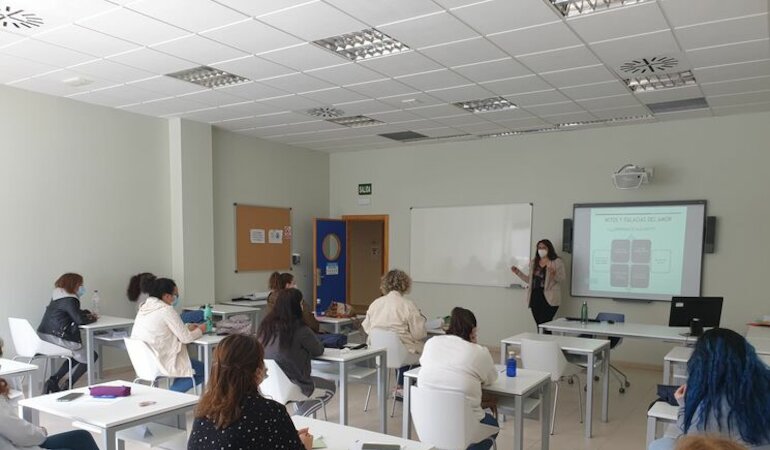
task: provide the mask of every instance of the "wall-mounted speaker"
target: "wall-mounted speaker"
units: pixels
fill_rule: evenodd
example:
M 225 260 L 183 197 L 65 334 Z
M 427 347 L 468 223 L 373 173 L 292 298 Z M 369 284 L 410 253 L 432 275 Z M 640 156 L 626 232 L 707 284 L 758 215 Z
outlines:
M 707 216 L 706 219 L 704 233 L 704 245 L 703 249 L 704 253 L 715 253 L 716 230 L 717 224 L 717 218 L 714 216 Z
M 562 246 L 562 251 L 568 253 L 572 253 L 573 243 L 573 223 L 572 219 L 566 218 L 563 221 Z

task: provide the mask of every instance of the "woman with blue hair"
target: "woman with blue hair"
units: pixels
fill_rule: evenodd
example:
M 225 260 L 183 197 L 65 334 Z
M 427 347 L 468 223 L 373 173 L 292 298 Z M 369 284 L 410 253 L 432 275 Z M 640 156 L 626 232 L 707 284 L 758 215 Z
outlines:
M 668 450 L 673 449 L 679 436 L 689 434 L 718 434 L 743 444 L 752 450 L 770 450 L 770 370 L 758 357 L 753 347 L 740 335 L 732 330 L 718 328 L 707 331 L 698 341 L 687 366 L 688 382 L 677 390 L 675 395 L 680 405 L 677 426 L 678 436 L 662 438 L 651 443 L 649 450 Z

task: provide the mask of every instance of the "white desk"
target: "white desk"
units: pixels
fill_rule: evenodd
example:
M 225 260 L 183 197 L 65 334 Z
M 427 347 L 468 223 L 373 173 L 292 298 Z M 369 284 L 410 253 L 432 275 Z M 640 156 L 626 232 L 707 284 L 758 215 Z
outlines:
M 551 378 L 549 373 L 525 369 L 518 369 L 516 377 L 505 377 L 504 367 L 498 366 L 500 373 L 497 380 L 493 384 L 482 387 L 483 392 L 491 393 L 498 397 L 513 398 L 515 403 L 515 417 L 513 446 L 514 450 L 524 450 L 524 411 L 523 407 L 524 399 L 540 392 L 541 398 L 540 411 L 541 433 L 541 450 L 549 450 L 551 407 L 552 403 L 551 396 Z M 407 440 L 411 434 L 410 399 L 411 388 L 419 379 L 420 367 L 407 371 L 404 375 L 404 388 L 402 437 Z
M 337 334 L 341 334 L 344 326 L 354 325 L 354 318 L 339 318 L 322 316 L 316 315 L 315 317 L 318 322 L 322 325 L 327 324 L 332 326 L 333 333 Z
M 120 331 L 125 330 L 128 336 L 134 323 L 134 319 L 123 318 L 110 316 L 99 316 L 98 321 L 78 327 L 85 332 L 86 336 L 87 366 L 87 378 L 89 386 L 95 384 L 101 378 L 101 369 L 104 359 L 104 354 L 99 357 L 99 367 L 95 369 L 94 362 L 94 354 L 96 342 L 95 335 L 99 331 L 118 330 Z M 98 368 L 96 375 L 94 370 Z M 122 344 L 122 337 L 120 341 Z
M 213 316 L 217 316 L 224 320 L 231 316 L 244 314 L 251 317 L 252 325 L 252 331 L 256 332 L 258 325 L 257 319 L 262 308 L 258 308 L 229 304 L 224 304 L 218 303 L 216 304 L 211 304 Z M 188 311 L 194 311 L 203 310 L 203 305 L 184 306 L 183 310 Z
M 220 303 L 226 305 L 239 306 L 244 307 L 255 308 L 259 309 L 267 307 L 267 300 L 249 300 L 235 301 L 229 300 L 231 301 L 226 301 Z
M 198 350 L 198 358 L 204 363 L 204 379 L 202 385 L 204 389 L 210 375 L 211 365 L 213 361 L 213 349 L 227 336 L 206 334 L 191 343 L 196 345 Z
M 13 378 L 18 377 L 22 378 L 22 384 L 23 382 L 23 377 L 28 376 L 30 377 L 28 384 L 26 398 L 33 398 L 33 386 L 36 386 L 36 374 L 38 366 L 3 358 L 0 358 L 0 378 Z
M 362 442 L 400 445 L 403 450 L 430 450 L 434 448 L 430 445 L 419 442 L 396 437 L 371 431 L 300 416 L 293 416 L 292 419 L 295 425 L 298 429 L 305 428 L 309 428 L 309 431 L 315 438 L 322 437 L 328 450 L 346 450 L 355 449 L 355 442 Z
M 642 324 L 626 322 L 622 323 L 592 322 L 583 323 L 579 321 L 571 321 L 561 318 L 553 321 L 544 323 L 539 325 L 539 331 L 546 330 L 562 334 L 586 334 L 609 337 L 622 337 L 653 340 L 676 343 L 682 345 L 693 344 L 697 341 L 697 337 L 687 336 L 690 327 L 673 327 L 651 324 Z
M 750 344 L 754 347 L 758 355 L 770 355 L 770 338 L 758 337 L 748 337 L 747 339 Z
M 330 363 L 337 364 L 339 372 L 340 384 L 339 390 L 337 394 L 339 398 L 340 424 L 347 425 L 348 421 L 348 369 L 355 364 L 369 360 L 375 360 L 378 366 L 377 377 L 378 404 L 380 411 L 380 430 L 383 434 L 387 432 L 387 416 L 386 393 L 388 389 L 387 356 L 386 349 L 366 349 L 356 350 L 336 349 L 326 348 L 323 355 L 313 358 L 316 361 L 320 361 Z
M 672 370 L 675 366 L 684 365 L 688 362 L 693 352 L 693 347 L 676 346 L 664 356 L 663 383 L 665 385 L 670 385 L 672 378 Z
M 168 417 L 176 417 L 179 429 L 186 429 L 186 413 L 194 409 L 200 399 L 196 396 L 118 380 L 103 385 L 131 385 L 132 395 L 123 398 L 103 400 L 90 398 L 87 387 L 26 399 L 19 402 L 20 413 L 23 418 L 35 424 L 39 424 L 39 413 L 41 412 L 60 417 L 73 422 L 74 426 L 101 433 L 101 450 L 114 450 L 122 446 L 117 443 L 116 432 Z M 85 395 L 70 402 L 58 402 L 57 399 L 69 392 L 81 392 Z M 139 404 L 149 401 L 156 403 L 144 407 Z
M 598 356 L 603 361 L 602 368 L 602 421 L 607 423 L 608 419 L 609 379 L 610 341 L 606 340 L 575 337 L 527 333 L 520 334 L 501 340 L 501 364 L 505 364 L 506 357 L 509 346 L 516 346 L 520 348 L 522 339 L 556 342 L 564 352 L 580 355 L 586 358 L 587 379 L 586 383 L 587 391 L 585 406 L 585 436 L 588 438 L 592 437 L 593 409 L 593 392 L 594 366 Z

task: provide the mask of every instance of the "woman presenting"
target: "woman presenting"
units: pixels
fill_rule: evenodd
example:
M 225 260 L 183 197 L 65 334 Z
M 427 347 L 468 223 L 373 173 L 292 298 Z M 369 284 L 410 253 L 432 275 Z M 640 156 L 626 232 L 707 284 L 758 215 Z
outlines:
M 537 242 L 537 253 L 530 266 L 530 275 L 525 274 L 515 266 L 511 267 L 512 272 L 528 285 L 525 297 L 532 312 L 533 317 L 537 325 L 553 320 L 560 304 L 561 296 L 561 284 L 565 279 L 565 272 L 563 263 L 556 253 L 552 243 L 546 239 Z

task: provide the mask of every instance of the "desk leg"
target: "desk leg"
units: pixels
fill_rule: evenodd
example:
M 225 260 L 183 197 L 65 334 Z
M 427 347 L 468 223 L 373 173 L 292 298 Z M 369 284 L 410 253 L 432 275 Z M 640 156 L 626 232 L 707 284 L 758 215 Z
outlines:
M 501 365 L 506 365 L 506 359 L 508 348 L 508 343 L 501 343 L 501 347 L 500 362 Z
M 593 394 L 595 354 L 589 353 L 587 357 L 587 380 L 586 378 L 587 391 L 585 409 L 586 413 L 585 420 L 585 438 L 592 438 L 592 425 L 593 403 Z
M 550 440 L 550 431 L 551 409 L 554 406 L 552 402 L 551 395 L 552 383 L 549 378 L 543 385 L 542 389 L 541 404 L 541 450 L 549 450 Z
M 348 421 L 348 397 L 347 399 L 348 391 L 348 372 L 347 363 L 343 362 L 340 365 L 340 390 L 339 394 L 340 398 L 339 410 L 340 418 L 340 424 L 347 425 Z
M 27 389 L 27 397 L 28 399 L 33 397 L 33 386 L 37 387 L 37 370 L 30 372 L 29 377 Z M 23 377 L 22 379 L 22 384 L 23 382 Z
M 603 363 L 602 385 L 602 422 L 608 422 L 608 413 L 609 391 L 610 365 L 610 347 L 608 346 L 604 352 L 603 358 L 604 364 Z
M 663 377 L 663 384 L 666 385 L 670 385 L 671 375 L 671 362 L 668 360 L 664 360 Z
M 210 345 L 206 345 L 203 350 L 204 376 L 201 388 L 201 396 L 203 393 L 210 374 L 211 369 L 212 349 Z
M 387 363 L 387 353 L 383 351 L 379 354 L 378 387 L 378 404 L 380 412 L 381 433 L 386 434 L 387 432 L 387 393 L 389 390 L 388 384 L 389 378 Z
M 94 358 L 93 354 L 94 348 L 94 333 L 92 329 L 87 329 L 86 334 L 86 340 L 87 362 L 87 379 L 89 387 L 95 383 L 94 374 Z
M 102 448 L 106 450 L 116 450 L 116 431 L 109 429 L 104 429 L 101 435 L 102 437 Z
M 515 395 L 515 411 L 514 442 L 514 450 L 523 450 L 524 446 L 524 438 L 523 434 L 524 430 L 523 423 L 524 423 L 523 410 L 523 399 L 521 395 Z M 542 405 L 540 409 L 544 409 Z
M 412 377 L 404 377 L 403 395 L 402 416 L 403 416 L 402 429 L 402 438 L 406 439 L 410 439 L 411 433 L 411 415 L 410 411 L 411 401 L 411 390 L 415 379 Z

